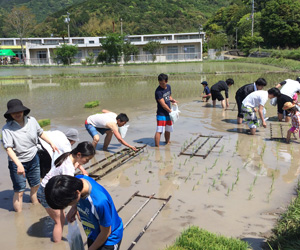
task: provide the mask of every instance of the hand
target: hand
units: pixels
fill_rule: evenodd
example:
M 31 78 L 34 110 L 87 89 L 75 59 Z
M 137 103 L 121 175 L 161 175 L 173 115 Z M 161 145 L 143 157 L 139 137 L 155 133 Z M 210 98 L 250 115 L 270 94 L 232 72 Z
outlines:
M 77 207 L 76 205 L 72 207 L 68 213 L 66 217 L 68 222 L 73 223 L 71 222 L 75 221 L 76 218 L 74 217 L 78 214 Z
M 264 121 L 262 124 L 265 129 L 267 126 L 266 122 Z
M 25 178 L 25 170 L 22 164 L 19 166 L 17 166 L 17 174 L 19 175 L 23 175 Z
M 131 149 L 135 151 L 137 151 L 136 147 L 132 146 L 130 146 Z
M 59 149 L 55 146 L 57 145 L 51 144 L 51 146 L 53 150 L 53 152 L 58 151 L 56 152 L 60 153 Z
M 174 99 L 170 100 L 171 102 L 172 103 L 179 103 Z
M 89 176 L 89 174 L 84 168 L 82 169 L 81 170 L 82 174 L 86 176 Z
M 295 134 L 298 133 L 299 129 L 295 129 L 294 132 Z

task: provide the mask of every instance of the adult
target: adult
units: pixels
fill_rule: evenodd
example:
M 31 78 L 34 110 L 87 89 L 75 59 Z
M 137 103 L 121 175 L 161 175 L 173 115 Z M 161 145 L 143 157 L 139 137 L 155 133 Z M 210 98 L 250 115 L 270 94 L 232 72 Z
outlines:
M 10 176 L 13 184 L 14 193 L 13 200 L 13 207 L 16 212 L 22 212 L 23 195 L 26 187 L 26 178 L 30 187 L 30 197 L 33 204 L 38 203 L 37 196 L 37 192 L 40 182 L 40 169 L 39 158 L 37 153 L 38 149 L 37 144 L 39 137 L 46 141 L 51 147 L 53 151 L 58 151 L 57 147 L 51 141 L 40 126 L 34 117 L 28 116 L 30 109 L 24 106 L 22 102 L 18 99 L 13 99 L 7 102 L 7 112 L 3 115 L 7 119 L 6 123 L 2 129 L 2 137 L 3 145 L 8 155 Z
M 117 212 L 112 199 L 107 190 L 90 177 L 81 175 L 74 177 L 64 175 L 60 175 L 50 179 L 45 188 L 45 194 L 46 200 L 50 207 L 54 209 L 63 209 L 70 205 L 72 207 L 67 215 L 67 219 L 69 222 L 73 222 L 78 210 L 83 227 L 87 236 L 88 250 L 119 250 L 123 235 L 123 223 Z
M 118 115 L 116 113 L 103 109 L 101 114 L 97 114 L 89 116 L 85 122 L 85 126 L 88 132 L 93 138 L 93 144 L 95 149 L 100 139 L 98 132 L 102 135 L 106 134 L 103 146 L 103 150 L 107 151 L 113 135 L 116 137 L 119 142 L 125 146 L 130 148 L 136 151 L 136 148 L 127 143 L 121 136 L 119 132 L 118 128 L 124 126 L 129 120 L 126 114 L 122 113 Z
M 234 84 L 234 80 L 230 78 L 225 81 L 220 81 L 215 84 L 211 87 L 211 92 L 213 104 L 213 107 L 216 107 L 216 100 L 221 101 L 222 108 L 225 110 L 225 109 L 229 107 L 229 97 L 228 93 L 229 87 L 233 85 Z M 221 91 L 225 91 L 226 103 L 225 102 L 223 95 L 222 96 Z
M 70 152 L 72 149 L 72 145 L 79 141 L 78 132 L 79 131 L 73 128 L 71 128 L 63 132 L 62 132 L 58 130 L 50 131 L 46 131 L 44 132 L 52 142 L 56 145 L 59 150 L 59 153 L 55 152 L 53 152 L 49 144 L 42 139 L 40 137 L 39 139 L 41 150 L 38 151 L 40 160 L 41 178 L 43 178 L 49 171 L 54 165 L 54 161 L 62 154 L 66 152 Z
M 242 103 L 245 98 L 251 93 L 258 90 L 262 90 L 266 85 L 267 87 L 267 81 L 263 78 L 259 78 L 253 83 L 247 84 L 241 87 L 237 90 L 236 95 L 235 97 L 238 109 L 237 122 L 237 124 L 241 124 L 244 116 L 242 110 Z
M 261 90 L 255 91 L 251 93 L 243 100 L 242 105 L 242 110 L 244 114 L 244 118 L 247 123 L 248 127 L 249 125 L 251 135 L 255 135 L 257 127 L 260 125 L 256 115 L 256 111 L 258 111 L 259 116 L 262 122 L 262 126 L 265 128 L 267 127 L 266 122 L 264 116 L 264 107 L 268 99 L 271 99 L 280 95 L 280 90 L 276 88 L 272 88 L 267 91 Z
M 162 133 L 164 133 L 165 137 L 165 143 L 169 145 L 170 139 L 170 133 L 173 132 L 173 125 L 169 114 L 172 112 L 171 107 L 171 103 L 177 103 L 177 101 L 176 100 L 172 98 L 171 86 L 168 83 L 168 75 L 162 73 L 158 77 L 159 86 L 156 88 L 155 93 L 155 97 L 157 105 L 157 111 L 156 115 L 157 123 L 157 127 L 154 139 L 155 141 L 155 146 L 159 148 L 160 138 Z

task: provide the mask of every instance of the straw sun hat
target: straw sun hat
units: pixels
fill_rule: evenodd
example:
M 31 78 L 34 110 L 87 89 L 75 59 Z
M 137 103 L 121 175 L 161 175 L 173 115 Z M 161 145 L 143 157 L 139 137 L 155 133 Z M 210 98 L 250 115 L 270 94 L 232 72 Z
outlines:
M 296 104 L 294 104 L 290 102 L 286 102 L 283 107 L 282 109 L 284 110 L 288 110 L 296 106 L 294 105 Z

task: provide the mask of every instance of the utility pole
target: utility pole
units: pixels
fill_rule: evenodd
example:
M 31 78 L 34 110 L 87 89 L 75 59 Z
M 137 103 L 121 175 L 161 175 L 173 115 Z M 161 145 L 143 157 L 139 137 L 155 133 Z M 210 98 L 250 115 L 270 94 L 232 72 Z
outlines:
M 238 36 L 237 38 L 238 31 L 237 33 L 238 29 L 236 26 L 236 48 L 237 50 L 238 40 Z
M 253 38 L 254 28 L 254 0 L 252 0 L 252 15 L 251 13 L 252 21 L 252 30 L 251 35 Z
M 66 17 L 64 22 L 67 23 L 68 27 L 68 42 L 71 43 L 70 34 L 70 29 L 69 25 L 70 21 L 70 17 L 69 19 L 70 14 L 71 13 L 67 12 L 67 17 Z
M 120 18 L 121 30 L 121 37 L 123 34 L 123 29 L 122 18 Z

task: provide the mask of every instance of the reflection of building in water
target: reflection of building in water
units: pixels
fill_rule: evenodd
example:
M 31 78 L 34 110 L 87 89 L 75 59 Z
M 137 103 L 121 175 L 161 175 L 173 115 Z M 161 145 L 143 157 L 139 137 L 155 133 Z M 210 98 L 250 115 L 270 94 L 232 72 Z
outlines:
M 143 51 L 143 47 L 150 41 L 158 41 L 161 43 L 161 47 L 156 56 L 156 61 L 159 62 L 194 61 L 202 61 L 202 44 L 205 37 L 205 32 L 193 32 L 189 33 L 158 34 L 146 35 L 130 35 L 124 38 L 139 48 L 139 54 L 135 56 L 133 54 L 130 58 L 129 63 L 152 62 L 152 55 L 147 52 Z M 23 38 L 23 41 L 26 48 L 26 64 L 30 65 L 43 64 L 55 64 L 52 56 L 53 54 L 53 50 L 58 46 L 63 43 L 63 39 L 60 37 L 49 37 L 47 38 Z M 101 40 L 106 37 L 70 37 L 70 44 L 78 45 L 78 52 L 75 59 L 76 59 L 75 63 L 79 63 L 87 57 L 89 57 L 89 53 L 93 53 L 96 58 L 101 51 Z M 2 43 L 3 47 L 12 49 L 16 53 L 21 56 L 20 39 L 18 38 L 0 38 L 0 42 Z

